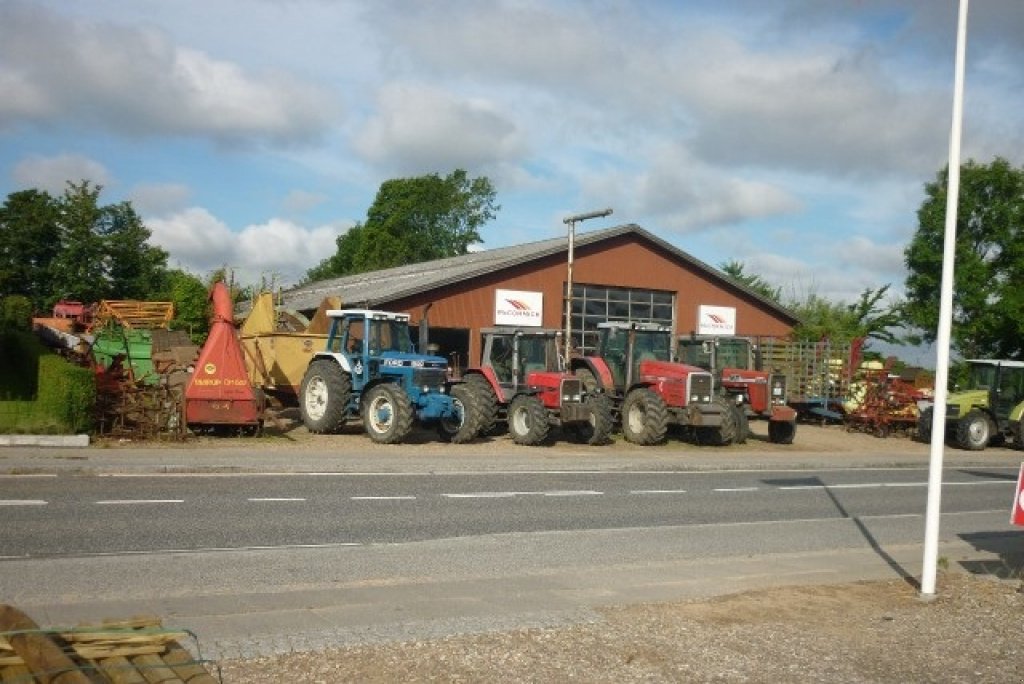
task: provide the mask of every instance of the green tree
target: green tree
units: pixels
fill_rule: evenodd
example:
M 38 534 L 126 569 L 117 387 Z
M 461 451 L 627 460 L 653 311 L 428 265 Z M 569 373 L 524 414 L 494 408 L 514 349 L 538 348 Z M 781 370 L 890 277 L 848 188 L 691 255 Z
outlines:
M 1005 159 L 997 158 L 988 164 L 979 164 L 971 160 L 962 166 L 957 217 L 953 293 L 952 345 L 963 357 L 1024 358 L 1024 244 L 1024 168 L 1015 168 Z M 926 197 L 918 211 L 918 229 L 904 253 L 907 268 L 905 316 L 908 322 L 922 331 L 922 339 L 931 343 L 937 336 L 947 194 L 948 166 L 925 186 Z
M 804 341 L 816 341 L 827 338 L 842 343 L 861 338 L 899 344 L 900 338 L 892 329 L 899 329 L 903 322 L 900 302 L 883 303 L 890 287 L 888 283 L 878 289 L 866 288 L 855 303 L 832 302 L 812 293 L 801 302 L 793 302 L 788 306 L 802 321 L 794 328 L 794 338 Z
M 387 180 L 381 186 L 364 222 L 357 225 L 337 238 L 337 253 L 307 272 L 304 282 L 380 269 L 465 254 L 471 245 L 481 241 L 479 230 L 486 222 L 494 218 L 500 207 L 494 203 L 496 195 L 490 180 L 484 177 L 470 179 L 464 170 L 459 169 L 442 178 L 436 173 L 418 177 Z
M 151 234 L 128 202 L 101 207 L 98 200 L 103 187 L 84 181 L 70 184 L 58 202 L 59 251 L 50 264 L 51 302 L 61 298 L 75 299 L 86 302 L 93 302 L 106 298 L 118 299 L 147 298 L 160 288 L 166 266 L 167 252 L 147 244 Z
M 51 293 L 50 266 L 60 249 L 57 201 L 47 193 L 36 190 L 26 190 L 10 194 L 0 208 L 0 296 L 17 295 L 27 298 L 33 311 L 41 311 L 46 307 Z
M 171 329 L 188 331 L 191 339 L 197 344 L 202 342 L 208 333 L 210 325 L 209 296 L 209 287 L 198 277 L 181 269 L 171 269 L 165 273 L 157 299 L 174 303 L 175 316 L 171 323 Z
M 782 297 L 781 288 L 773 286 L 767 281 L 760 276 L 749 274 L 745 272 L 745 263 L 734 260 L 720 264 L 720 268 L 727 276 L 750 289 L 775 302 L 781 303 Z

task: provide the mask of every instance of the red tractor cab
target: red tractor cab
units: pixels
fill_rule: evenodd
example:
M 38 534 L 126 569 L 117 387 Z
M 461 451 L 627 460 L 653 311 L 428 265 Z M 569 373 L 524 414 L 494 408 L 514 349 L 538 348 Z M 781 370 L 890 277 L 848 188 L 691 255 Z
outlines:
M 744 419 L 755 418 L 767 419 L 769 423 L 769 440 L 774 443 L 791 444 L 795 438 L 797 411 L 787 404 L 786 375 L 771 373 L 762 369 L 756 345 L 748 338 L 731 336 L 690 336 L 679 337 L 678 355 L 681 361 L 707 369 L 715 375 L 719 392 L 743 411 Z
M 611 407 L 608 398 L 597 392 L 588 392 L 579 378 L 565 370 L 564 360 L 560 353 L 561 331 L 541 328 L 487 328 L 482 330 L 483 348 L 480 365 L 466 370 L 463 381 L 474 389 L 473 396 L 480 398 L 481 433 L 486 434 L 502 419 L 507 421 L 509 433 L 517 444 L 536 445 L 547 439 L 551 426 L 559 426 L 574 441 L 591 444 L 606 443 L 613 426 Z
M 670 425 L 680 426 L 691 432 L 698 441 L 719 445 L 742 441 L 745 436 L 739 429 L 739 414 L 732 405 L 716 395 L 712 374 L 702 368 L 673 361 L 671 329 L 661 325 L 631 322 L 607 322 L 598 325 L 600 336 L 596 355 L 572 358 L 571 369 L 588 390 L 600 392 L 611 398 L 613 406 L 620 417 L 623 434 L 628 441 L 642 445 L 651 445 L 663 441 Z

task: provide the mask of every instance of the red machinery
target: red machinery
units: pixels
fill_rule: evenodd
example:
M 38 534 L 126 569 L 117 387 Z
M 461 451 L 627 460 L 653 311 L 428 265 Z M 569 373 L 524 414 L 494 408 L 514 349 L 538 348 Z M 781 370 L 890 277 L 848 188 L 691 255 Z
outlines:
M 227 287 L 221 282 L 216 282 L 211 290 L 210 297 L 213 302 L 210 334 L 200 352 L 194 370 L 185 390 L 185 420 L 190 429 L 226 427 L 258 432 L 261 428 L 264 403 L 262 392 L 257 392 L 250 383 L 237 332 L 233 323 L 233 307 Z

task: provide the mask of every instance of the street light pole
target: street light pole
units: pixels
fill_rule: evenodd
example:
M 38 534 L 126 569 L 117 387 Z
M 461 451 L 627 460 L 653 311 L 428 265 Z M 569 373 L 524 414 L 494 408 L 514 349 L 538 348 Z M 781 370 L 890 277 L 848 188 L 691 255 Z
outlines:
M 940 291 L 940 309 L 937 336 L 937 358 L 930 447 L 930 457 L 922 576 L 920 593 L 925 599 L 934 597 L 936 584 L 939 527 L 941 510 L 941 492 L 950 340 L 951 336 L 952 300 L 960 171 L 960 159 L 967 17 L 969 0 L 960 0 L 956 51 L 952 123 L 950 140 L 944 245 Z
M 613 213 L 612 207 L 602 210 L 574 215 L 563 219 L 563 223 L 568 224 L 568 245 L 566 299 L 565 327 L 565 363 L 568 368 L 571 349 L 571 330 L 573 275 L 575 224 L 593 218 L 605 217 Z

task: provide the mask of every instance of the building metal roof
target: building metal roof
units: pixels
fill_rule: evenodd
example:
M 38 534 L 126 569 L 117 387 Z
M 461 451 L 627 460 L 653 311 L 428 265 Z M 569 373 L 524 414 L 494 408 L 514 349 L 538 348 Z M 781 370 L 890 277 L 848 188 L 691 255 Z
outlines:
M 340 297 L 346 308 L 379 308 L 384 304 L 441 287 L 461 282 L 550 256 L 568 252 L 567 236 L 470 253 L 463 255 L 320 281 L 292 288 L 281 293 L 282 306 L 301 311 L 316 309 L 324 297 L 331 295 Z M 625 235 L 631 235 L 655 245 L 707 275 L 711 279 L 742 291 L 768 308 L 795 322 L 799 320 L 793 312 L 634 224 L 627 224 L 601 230 L 577 233 L 574 238 L 574 248 L 595 244 Z

